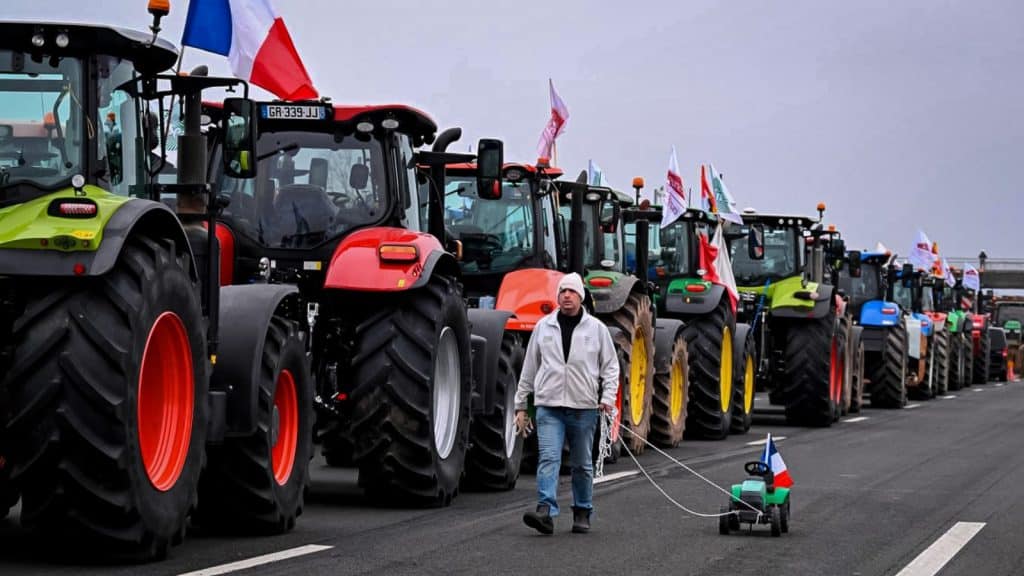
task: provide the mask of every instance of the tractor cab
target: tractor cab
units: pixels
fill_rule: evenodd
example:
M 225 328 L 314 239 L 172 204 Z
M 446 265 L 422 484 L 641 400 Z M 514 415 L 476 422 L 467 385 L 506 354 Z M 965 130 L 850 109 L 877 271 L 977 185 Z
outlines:
M 744 211 L 742 224 L 727 235 L 734 274 L 739 286 L 763 286 L 769 281 L 773 283 L 789 278 L 803 275 L 806 269 L 806 240 L 802 233 L 816 222 L 808 217 L 758 214 Z
M 853 316 L 859 323 L 869 325 L 896 325 L 900 320 L 899 307 L 895 302 L 887 301 L 888 285 L 887 265 L 891 257 L 889 252 L 848 252 L 850 263 L 839 275 L 839 288 L 848 297 Z M 851 261 L 856 258 L 860 260 L 859 267 Z
M 503 166 L 501 198 L 495 199 L 482 199 L 477 188 L 475 162 L 449 165 L 445 170 L 444 203 L 444 222 L 446 234 L 461 243 L 462 253 L 460 264 L 463 280 L 471 305 L 482 296 L 496 295 L 506 274 L 513 271 L 527 269 L 564 270 L 566 261 L 558 249 L 565 241 L 556 222 L 558 218 L 557 197 L 551 182 L 562 175 L 562 170 L 538 165 L 507 163 Z

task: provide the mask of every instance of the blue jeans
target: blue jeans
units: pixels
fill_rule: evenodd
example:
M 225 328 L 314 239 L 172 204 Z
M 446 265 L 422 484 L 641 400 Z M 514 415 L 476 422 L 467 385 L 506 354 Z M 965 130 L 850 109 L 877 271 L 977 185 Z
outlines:
M 539 458 L 536 478 L 539 503 L 549 505 L 551 517 L 558 516 L 557 491 L 563 446 L 568 438 L 570 464 L 572 473 L 573 507 L 592 510 L 593 476 L 592 451 L 595 431 L 598 421 L 598 409 L 557 408 L 538 406 L 536 411 Z

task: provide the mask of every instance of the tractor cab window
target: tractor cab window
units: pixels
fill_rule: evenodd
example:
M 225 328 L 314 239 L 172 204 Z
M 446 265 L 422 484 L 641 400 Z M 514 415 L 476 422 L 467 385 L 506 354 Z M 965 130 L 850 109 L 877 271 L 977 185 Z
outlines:
M 475 177 L 448 176 L 444 191 L 445 203 L 445 226 L 454 238 L 461 241 L 463 249 L 462 270 L 466 274 L 507 272 L 516 269 L 521 262 L 535 253 L 535 246 L 533 202 L 531 184 L 527 181 L 502 181 L 502 197 L 497 200 L 480 199 L 477 193 Z
M 839 280 L 839 288 L 847 294 L 852 305 L 856 308 L 865 302 L 873 300 L 883 299 L 884 295 L 881 289 L 881 273 L 879 265 L 875 263 L 862 263 L 861 277 L 851 277 L 848 272 L 848 267 L 844 267 L 840 273 Z
M 652 256 L 651 265 L 664 267 L 667 274 L 671 276 L 678 275 L 685 275 L 690 273 L 690 250 L 691 236 L 688 222 L 678 220 L 665 228 L 656 231 L 657 224 L 652 222 L 651 247 Z
M 382 147 L 378 140 L 362 141 L 354 137 L 345 137 L 338 141 L 333 134 L 309 132 L 263 132 L 257 143 L 259 179 L 241 180 L 222 175 L 219 181 L 220 193 L 229 196 L 231 201 L 224 213 L 238 230 L 268 247 L 304 249 L 320 245 L 356 228 L 376 223 L 386 215 L 389 200 Z
M 747 243 L 748 227 L 741 227 L 742 234 L 731 235 L 730 252 L 735 278 L 739 285 L 750 286 L 763 284 L 769 280 L 779 280 L 799 274 L 802 268 L 800 257 L 803 252 L 796 229 L 791 227 L 778 227 L 765 224 L 764 238 L 764 259 L 756 260 L 750 258 Z
M 80 60 L 69 57 L 43 57 L 37 61 L 29 55 L 8 50 L 0 50 L 0 206 L 9 201 L 23 200 L 40 193 L 69 185 L 71 177 L 84 171 L 83 147 L 100 128 L 83 107 L 85 103 L 83 64 Z
M 897 281 L 893 288 L 893 296 L 894 300 L 903 310 L 908 311 L 912 310 L 913 289 L 904 287 L 900 281 Z
M 1007 321 L 1014 320 L 1024 323 L 1024 305 L 1019 304 L 1015 305 L 1009 304 L 996 305 L 995 324 L 1000 326 L 1004 325 Z
M 933 298 L 933 293 L 932 288 L 928 287 L 922 291 L 921 302 L 922 306 L 922 310 L 926 312 L 936 310 Z
M 596 207 L 585 203 L 583 211 L 584 233 L 584 247 L 583 252 L 584 266 L 588 268 L 598 268 L 602 257 L 598 252 L 599 248 L 596 241 L 599 237 L 604 235 L 600 230 Z M 566 224 L 565 229 L 565 235 L 567 244 L 572 241 L 569 235 L 572 210 L 569 202 L 564 202 L 559 207 L 559 212 L 562 216 Z M 601 244 L 600 249 L 604 249 L 604 239 L 600 238 Z

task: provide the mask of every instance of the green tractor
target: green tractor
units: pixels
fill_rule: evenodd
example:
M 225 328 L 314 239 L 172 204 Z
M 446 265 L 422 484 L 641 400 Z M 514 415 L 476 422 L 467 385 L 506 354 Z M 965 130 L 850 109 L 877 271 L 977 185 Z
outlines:
M 179 57 L 173 45 L 156 37 L 167 8 L 152 7 L 152 34 L 99 25 L 0 22 L 0 508 L 4 513 L 19 496 L 21 525 L 90 557 L 141 560 L 161 558 L 183 537 L 190 515 L 231 529 L 277 533 L 291 529 L 302 510 L 312 446 L 312 383 L 304 333 L 297 329 L 294 289 L 283 286 L 219 287 L 219 246 L 212 231 L 220 202 L 207 188 L 205 127 L 226 132 L 225 169 L 240 178 L 254 177 L 254 106 L 247 97 L 227 100 L 224 124 L 203 127 L 200 109 L 204 90 L 220 87 L 247 94 L 248 86 L 235 79 L 167 74 Z M 162 114 L 173 108 L 181 111 L 182 126 L 174 148 Z
M 768 390 L 771 404 L 783 406 L 787 420 L 793 423 L 829 427 L 842 413 L 848 393 L 847 344 L 852 323 L 846 301 L 836 290 L 836 275 L 846 258 L 844 242 L 833 229 L 824 230 L 820 222 L 825 206 L 820 203 L 818 220 L 803 216 L 760 214 L 747 209 L 742 215 L 744 225 L 728 234 L 734 275 L 740 291 L 741 307 L 738 319 L 751 325 L 756 344 L 758 389 Z
M 950 363 L 948 379 L 949 385 L 949 390 L 957 390 L 970 386 L 973 380 L 972 343 L 973 318 L 968 305 L 969 301 L 968 290 L 962 286 L 961 271 L 953 268 L 952 272 L 955 282 L 954 286 L 943 286 L 940 306 L 947 312 L 946 326 L 950 334 Z
M 698 209 L 688 209 L 676 220 L 651 237 L 647 269 L 649 278 L 656 286 L 655 301 L 659 322 L 670 319 L 681 323 L 687 351 L 686 433 L 690 437 L 721 440 L 730 433 L 743 434 L 749 430 L 752 420 L 755 379 L 755 343 L 748 324 L 737 323 L 735 305 L 723 283 L 712 282 L 710 251 L 715 233 L 729 225 L 717 216 Z M 660 225 L 663 208 L 655 206 L 629 214 L 630 219 L 638 219 L 643 215 Z

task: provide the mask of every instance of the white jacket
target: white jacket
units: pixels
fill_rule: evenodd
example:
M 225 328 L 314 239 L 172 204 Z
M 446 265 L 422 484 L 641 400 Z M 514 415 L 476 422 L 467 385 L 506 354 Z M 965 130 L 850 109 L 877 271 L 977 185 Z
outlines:
M 565 407 L 581 409 L 597 408 L 600 403 L 614 406 L 619 384 L 619 363 L 610 332 L 602 322 L 581 309 L 583 316 L 573 332 L 568 363 L 565 359 L 557 310 L 542 318 L 536 325 L 528 345 L 515 398 L 516 410 L 526 410 L 530 392 L 534 394 L 534 406 Z

